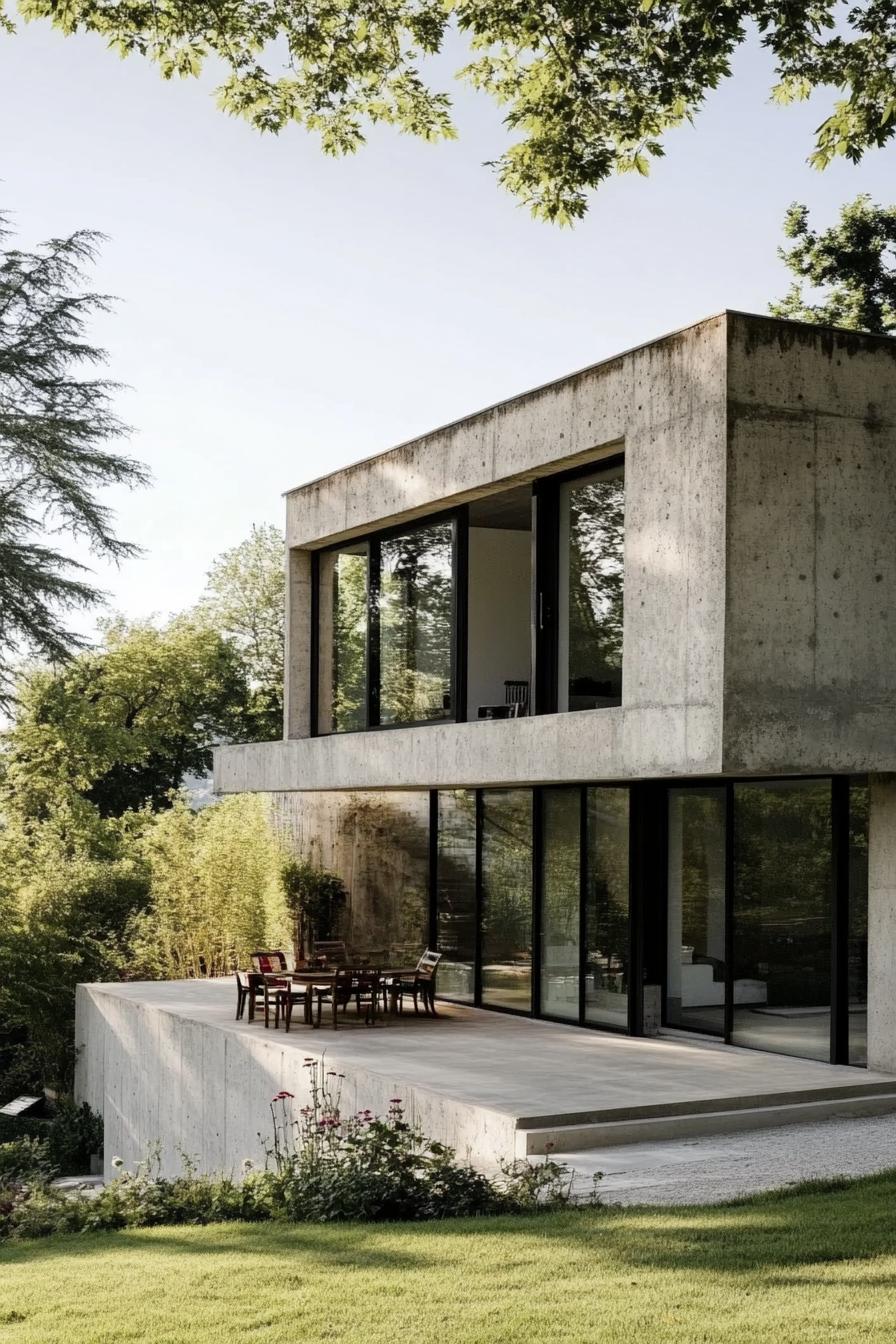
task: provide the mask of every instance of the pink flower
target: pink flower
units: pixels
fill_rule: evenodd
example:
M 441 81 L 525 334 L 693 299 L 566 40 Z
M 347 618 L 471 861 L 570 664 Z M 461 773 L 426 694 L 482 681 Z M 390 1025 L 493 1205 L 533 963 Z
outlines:
M 285 1090 L 280 1094 L 282 1098 L 294 1099 L 294 1094 Z

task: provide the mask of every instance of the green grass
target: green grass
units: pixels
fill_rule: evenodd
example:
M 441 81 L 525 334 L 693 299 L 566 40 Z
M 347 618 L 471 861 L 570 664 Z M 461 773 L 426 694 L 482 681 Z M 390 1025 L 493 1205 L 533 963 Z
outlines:
M 684 1344 L 814 1344 L 818 1342 L 896 1339 L 896 1172 L 861 1181 L 810 1187 L 718 1208 L 591 1210 L 536 1217 L 417 1225 L 242 1225 L 144 1230 L 8 1245 L 0 1250 L 0 1341 L 4 1344 L 120 1344 L 209 1344 L 262 1341 L 307 1344 L 633 1344 L 675 1341 Z

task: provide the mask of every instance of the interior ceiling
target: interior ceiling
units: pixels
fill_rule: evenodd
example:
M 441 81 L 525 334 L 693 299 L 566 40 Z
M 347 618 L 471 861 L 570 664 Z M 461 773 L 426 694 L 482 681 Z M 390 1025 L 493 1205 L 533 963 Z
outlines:
M 531 529 L 531 485 L 522 485 L 517 487 L 473 501 L 469 507 L 469 522 L 471 527 L 480 527 L 527 531 Z

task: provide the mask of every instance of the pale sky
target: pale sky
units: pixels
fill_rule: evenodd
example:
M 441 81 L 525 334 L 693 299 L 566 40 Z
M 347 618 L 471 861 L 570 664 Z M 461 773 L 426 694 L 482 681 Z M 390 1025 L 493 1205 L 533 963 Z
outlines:
M 768 104 L 771 66 L 758 46 L 741 56 L 733 79 L 710 100 L 694 127 L 675 133 L 648 180 L 633 175 L 613 180 L 596 194 L 588 218 L 571 231 L 536 222 L 499 188 L 483 161 L 502 152 L 504 133 L 490 101 L 454 86 L 460 141 L 432 147 L 383 130 L 352 160 L 328 160 L 301 128 L 267 139 L 217 111 L 207 83 L 166 83 L 138 57 L 122 62 L 94 38 L 64 39 L 35 23 L 0 41 L 0 205 L 14 213 L 21 245 L 86 226 L 108 233 L 95 284 L 122 301 L 96 333 L 110 353 L 109 375 L 130 385 L 118 409 L 135 429 L 129 450 L 150 466 L 156 483 L 148 490 L 114 496 L 121 534 L 146 548 L 141 559 L 97 572 L 114 608 L 131 617 L 170 613 L 195 601 L 213 556 L 244 539 L 253 523 L 283 521 L 283 490 L 482 407 L 727 307 L 761 312 L 786 289 L 788 277 L 776 255 L 783 212 L 794 198 L 808 203 L 817 224 L 832 221 L 841 202 L 864 190 L 892 202 L 893 150 L 876 152 L 857 168 L 841 162 L 820 175 L 805 164 L 825 100 L 784 110 Z M 459 49 L 444 64 L 445 78 L 464 58 Z

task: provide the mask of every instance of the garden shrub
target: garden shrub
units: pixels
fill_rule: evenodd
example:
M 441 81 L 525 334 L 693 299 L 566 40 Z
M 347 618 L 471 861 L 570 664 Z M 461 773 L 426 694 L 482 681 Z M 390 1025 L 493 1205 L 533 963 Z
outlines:
M 0 1238 L 25 1239 L 61 1232 L 95 1231 L 164 1225 L 283 1219 L 298 1222 L 370 1221 L 412 1221 L 522 1213 L 565 1206 L 571 1202 L 569 1170 L 555 1162 L 510 1164 L 494 1179 L 459 1160 L 452 1149 L 428 1139 L 406 1120 L 400 1098 L 393 1099 L 384 1118 L 365 1111 L 346 1117 L 340 1111 L 341 1077 L 318 1061 L 307 1060 L 311 1083 L 311 1104 L 294 1112 L 292 1095 L 282 1091 L 271 1101 L 273 1132 L 264 1169 L 244 1162 L 243 1178 L 198 1175 L 186 1156 L 183 1175 L 162 1179 L 157 1151 L 133 1173 L 123 1172 L 91 1198 L 73 1198 L 37 1178 L 10 1180 L 0 1190 Z M 585 1203 L 597 1203 L 596 1188 Z

